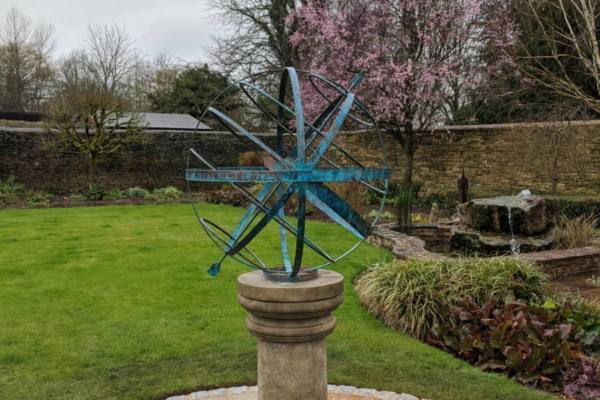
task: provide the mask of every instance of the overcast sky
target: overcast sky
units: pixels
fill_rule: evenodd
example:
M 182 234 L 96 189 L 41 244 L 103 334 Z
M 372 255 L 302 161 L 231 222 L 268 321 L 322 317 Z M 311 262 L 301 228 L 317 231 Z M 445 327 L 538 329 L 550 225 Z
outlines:
M 0 0 L 0 18 L 4 19 L 7 11 L 14 5 L 35 21 L 43 20 L 52 24 L 55 28 L 56 56 L 65 55 L 82 45 L 89 24 L 109 24 L 116 23 L 123 26 L 136 42 L 136 46 L 144 53 L 150 55 L 165 51 L 172 56 L 191 62 L 208 60 L 207 50 L 211 47 L 211 36 L 223 34 L 223 30 L 210 7 L 211 0 L 17 0 Z

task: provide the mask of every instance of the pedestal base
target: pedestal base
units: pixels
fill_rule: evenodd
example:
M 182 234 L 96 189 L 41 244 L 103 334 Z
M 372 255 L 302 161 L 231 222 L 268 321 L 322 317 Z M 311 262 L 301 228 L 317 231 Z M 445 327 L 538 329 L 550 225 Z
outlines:
M 332 271 L 320 270 L 317 279 L 303 282 L 274 282 L 266 278 L 261 270 L 241 275 L 238 279 L 238 301 L 250 313 L 245 323 L 251 334 L 257 337 L 258 365 L 258 400 L 327 400 L 327 361 L 325 339 L 335 328 L 335 318 L 331 312 L 343 301 L 343 276 Z
M 327 359 L 326 348 L 324 339 L 314 341 L 298 343 L 279 343 L 258 339 L 257 343 L 258 361 L 258 376 L 259 400 L 278 399 L 302 400 L 307 399 L 327 399 Z M 286 397 L 282 397 L 281 393 L 286 393 Z

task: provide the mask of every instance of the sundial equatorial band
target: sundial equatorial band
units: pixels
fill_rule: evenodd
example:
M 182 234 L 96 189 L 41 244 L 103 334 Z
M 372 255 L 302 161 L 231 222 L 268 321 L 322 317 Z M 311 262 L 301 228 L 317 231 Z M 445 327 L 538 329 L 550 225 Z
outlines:
M 292 67 L 281 70 L 280 94 L 274 97 L 250 81 L 243 80 L 230 87 L 241 90 L 261 112 L 277 125 L 277 143 L 274 149 L 257 136 L 211 105 L 206 112 L 216 119 L 233 134 L 250 141 L 260 151 L 267 154 L 262 167 L 216 167 L 192 148 L 191 151 L 205 168 L 186 170 L 186 181 L 194 182 L 229 183 L 249 201 L 249 206 L 234 230 L 230 232 L 197 213 L 198 220 L 213 242 L 223 250 L 224 255 L 210 267 L 209 272 L 216 276 L 223 260 L 228 256 L 253 268 L 262 269 L 271 279 L 297 281 L 315 277 L 317 269 L 333 263 L 351 252 L 359 243 L 340 256 L 333 256 L 306 234 L 306 207 L 308 202 L 362 241 L 368 236 L 374 223 L 368 222 L 328 185 L 356 182 L 381 196 L 380 212 L 384 204 L 390 168 L 367 168 L 334 140 L 348 119 L 363 125 L 381 135 L 370 113 L 351 91 L 360 82 L 363 74 L 358 74 L 347 89 L 317 74 L 305 73 L 308 83 L 327 101 L 327 107 L 311 122 L 306 121 L 303 108 L 301 86 L 297 71 Z M 272 222 L 278 223 L 283 267 L 271 269 L 247 246 Z M 303 264 L 304 246 L 315 252 L 324 262 L 318 266 L 307 269 Z M 296 224 L 292 224 L 285 215 L 285 207 L 293 197 L 296 204 Z M 295 250 L 292 258 L 288 249 L 288 236 L 295 238 Z M 249 183 L 262 185 L 260 192 L 256 194 L 247 189 Z M 290 138 L 295 142 L 286 152 L 283 145 L 284 138 Z M 359 109 L 371 122 L 353 115 L 352 109 Z M 332 101 L 316 82 L 327 87 L 329 93 L 336 93 Z M 276 114 L 264 107 L 264 101 L 277 110 Z M 339 156 L 334 160 L 328 155 L 333 148 Z M 291 98 L 286 100 L 286 93 L 291 87 Z M 293 123 L 292 127 L 286 126 L 289 121 Z

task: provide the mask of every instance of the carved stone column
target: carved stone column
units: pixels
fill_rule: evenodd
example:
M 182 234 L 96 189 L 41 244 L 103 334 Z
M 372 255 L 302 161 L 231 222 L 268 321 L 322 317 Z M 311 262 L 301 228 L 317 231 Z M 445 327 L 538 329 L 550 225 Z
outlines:
M 321 269 L 317 278 L 309 281 L 299 282 L 275 282 L 267 279 L 262 271 L 255 271 L 241 275 L 238 279 L 238 301 L 249 313 L 246 323 L 248 329 L 257 339 L 258 365 L 258 388 L 259 400 L 327 400 L 327 357 L 325 339 L 334 329 L 336 320 L 332 312 L 343 302 L 343 277 L 338 273 Z

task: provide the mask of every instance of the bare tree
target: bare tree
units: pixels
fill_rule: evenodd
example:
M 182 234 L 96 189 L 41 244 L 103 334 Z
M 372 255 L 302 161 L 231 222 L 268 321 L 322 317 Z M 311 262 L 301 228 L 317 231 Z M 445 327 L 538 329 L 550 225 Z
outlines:
M 88 28 L 88 37 L 86 41 L 86 46 L 84 50 L 87 59 L 86 64 L 88 72 L 93 80 L 101 90 L 114 96 L 124 95 L 127 90 L 128 80 L 136 64 L 137 56 L 137 52 L 134 46 L 134 42 L 127 33 L 124 28 L 116 25 L 106 26 L 90 25 Z
M 61 61 L 57 73 L 56 90 L 49 113 L 48 130 L 48 141 L 51 146 L 67 151 L 85 154 L 87 158 L 90 184 L 95 183 L 98 158 L 119 151 L 123 146 L 143 141 L 143 127 L 138 114 L 132 111 L 131 96 L 131 83 L 136 71 L 137 54 L 132 41 L 123 29 L 115 26 L 90 26 L 85 48 L 77 50 Z
M 64 93 L 53 100 L 50 110 L 50 120 L 48 124 L 48 144 L 52 147 L 63 151 L 79 153 L 85 155 L 88 161 L 89 184 L 94 184 L 96 179 L 97 163 L 99 158 L 119 151 L 125 145 L 142 142 L 144 138 L 142 133 L 144 129 L 142 125 L 138 114 L 130 112 L 128 104 L 123 100 L 113 96 L 109 93 L 83 87 L 79 87 Z
M 524 54 L 523 70 L 527 76 L 561 96 L 572 99 L 596 112 L 600 112 L 600 49 L 598 39 L 600 11 L 600 3 L 596 0 L 524 0 L 524 12 L 539 33 L 536 37 L 538 44 L 534 49 L 527 43 L 522 43 L 521 49 Z M 586 79 L 581 80 L 583 74 Z
M 522 138 L 514 144 L 521 147 L 528 162 L 538 170 L 540 179 L 550 187 L 550 193 L 556 196 L 560 182 L 561 175 L 565 173 L 575 175 L 580 171 L 588 167 L 586 163 L 587 159 L 584 155 L 586 145 L 589 141 L 589 130 L 577 126 L 573 121 L 581 118 L 581 109 L 564 104 L 558 107 L 553 107 L 546 111 L 536 114 L 535 120 L 540 121 L 529 130 L 524 133 Z
M 185 67 L 175 62 L 167 53 L 162 53 L 152 58 L 138 56 L 132 69 L 129 79 L 128 98 L 133 110 L 141 112 L 152 109 L 151 96 L 158 93 L 171 91 L 179 72 Z
M 286 18 L 294 7 L 294 0 L 215 0 L 215 6 L 219 11 L 224 23 L 231 29 L 231 33 L 226 37 L 219 39 L 217 46 L 212 52 L 228 74 L 238 71 L 248 74 L 259 71 L 297 65 L 297 55 L 289 41 L 294 28 L 286 22 Z
M 51 84 L 52 70 L 50 64 L 50 58 L 53 47 L 53 26 L 43 23 L 34 25 L 32 21 L 21 13 L 17 8 L 13 7 L 9 11 L 3 23 L 0 27 L 0 70 L 2 94 L 0 101 L 3 108 L 15 111 L 39 111 L 42 106 L 43 99 L 48 93 Z

